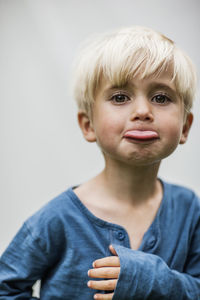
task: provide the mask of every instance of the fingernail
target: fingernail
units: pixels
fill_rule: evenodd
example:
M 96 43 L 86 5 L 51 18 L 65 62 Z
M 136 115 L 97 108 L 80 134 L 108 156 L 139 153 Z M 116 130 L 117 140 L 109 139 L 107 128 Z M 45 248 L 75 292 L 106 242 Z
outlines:
M 89 287 L 91 286 L 91 282 L 89 280 L 87 283 L 88 288 Z
M 96 295 L 94 295 L 94 299 L 98 299 L 98 296 Z
M 95 267 L 95 263 L 94 261 L 92 265 L 93 267 L 94 269 Z
M 90 271 L 89 269 L 87 273 L 88 275 L 89 277 L 90 275 L 89 276 Z

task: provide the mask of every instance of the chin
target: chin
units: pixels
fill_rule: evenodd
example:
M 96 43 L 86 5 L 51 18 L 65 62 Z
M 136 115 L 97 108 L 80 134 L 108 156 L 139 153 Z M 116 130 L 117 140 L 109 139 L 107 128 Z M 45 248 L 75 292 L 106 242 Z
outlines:
M 129 160 L 127 164 L 130 166 L 135 167 L 147 167 L 155 165 L 159 165 L 161 161 L 162 160 L 156 159 L 147 158 L 139 159 L 134 159 L 136 158 Z

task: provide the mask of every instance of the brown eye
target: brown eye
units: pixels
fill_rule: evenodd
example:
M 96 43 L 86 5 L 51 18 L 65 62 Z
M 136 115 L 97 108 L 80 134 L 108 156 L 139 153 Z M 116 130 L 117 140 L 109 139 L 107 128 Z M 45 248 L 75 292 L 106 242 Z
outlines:
M 160 95 L 157 95 L 152 98 L 152 102 L 160 104 L 165 104 L 171 101 L 166 95 L 158 94 Z
M 111 101 L 115 102 L 113 103 L 121 104 L 127 102 L 129 99 L 126 95 L 122 94 L 117 94 L 113 96 L 112 95 Z

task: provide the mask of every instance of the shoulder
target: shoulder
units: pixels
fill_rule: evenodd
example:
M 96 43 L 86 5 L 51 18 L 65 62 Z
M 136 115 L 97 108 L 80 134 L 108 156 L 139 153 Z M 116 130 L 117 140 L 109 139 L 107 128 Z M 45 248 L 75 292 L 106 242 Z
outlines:
M 196 193 L 191 189 L 180 185 L 168 183 L 163 181 L 164 192 L 165 198 L 166 198 L 169 205 L 177 210 L 181 213 L 181 212 L 186 214 L 184 215 L 187 215 L 199 217 L 200 215 L 200 199 Z
M 33 237 L 40 237 L 46 239 L 55 239 L 53 238 L 55 235 L 59 236 L 66 236 L 66 233 L 65 233 L 67 225 L 70 221 L 70 215 L 77 215 L 78 208 L 74 199 L 76 197 L 71 187 L 51 200 L 30 217 L 26 220 L 25 224 L 29 231 Z
M 191 189 L 181 185 L 169 183 L 169 182 L 162 181 L 163 187 L 164 187 L 164 191 L 173 199 L 181 201 L 185 201 L 191 203 L 191 201 L 196 202 L 197 205 L 199 202 L 199 198 L 195 192 Z
M 42 261 L 48 265 L 53 262 L 54 262 L 64 253 L 67 248 L 68 236 L 66 229 L 68 227 L 67 224 L 68 220 L 67 213 L 69 214 L 73 209 L 73 193 L 72 189 L 68 189 L 68 190 L 62 193 L 50 201 L 25 221 L 23 225 L 19 230 L 13 240 L 10 244 L 6 252 L 6 256 L 12 255 L 13 251 L 15 251 L 17 255 L 22 255 L 26 253 L 25 257 L 32 256 L 31 260 L 37 257 L 39 265 Z
M 48 220 L 49 216 L 51 218 L 59 215 L 65 213 L 67 208 L 69 209 L 71 205 L 72 206 L 73 206 L 73 202 L 74 194 L 72 188 L 68 188 L 67 190 L 61 193 L 57 196 L 52 199 L 48 202 L 35 213 L 32 217 L 34 218 L 39 217 L 45 215 L 45 216 Z

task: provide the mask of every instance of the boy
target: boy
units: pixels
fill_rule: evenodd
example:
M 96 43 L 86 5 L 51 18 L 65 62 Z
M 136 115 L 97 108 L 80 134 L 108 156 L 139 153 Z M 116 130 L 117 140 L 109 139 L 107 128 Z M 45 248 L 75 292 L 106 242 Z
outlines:
M 132 27 L 104 36 L 90 44 L 82 53 L 78 63 L 75 87 L 75 96 L 79 106 L 78 120 L 85 139 L 90 142 L 97 142 L 105 158 L 105 169 L 96 177 L 81 185 L 69 189 L 54 199 L 33 216 L 26 221 L 23 226 L 2 256 L 0 263 L 0 299 L 31 299 L 31 288 L 36 280 L 41 279 L 41 299 L 97 299 L 130 300 L 137 299 L 196 300 L 200 299 L 200 202 L 196 195 L 188 189 L 164 182 L 157 177 L 161 160 L 171 154 L 179 144 L 185 143 L 194 117 L 190 111 L 194 96 L 196 76 L 191 61 L 173 42 L 164 36 L 150 29 L 141 27 Z

